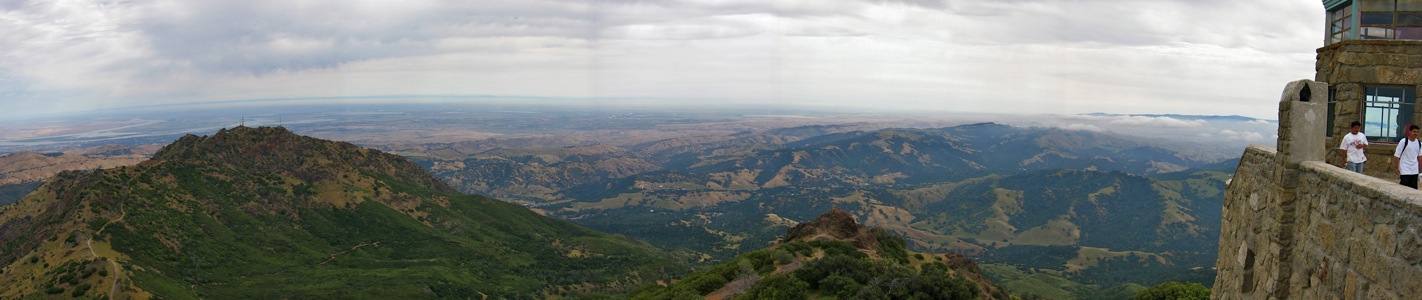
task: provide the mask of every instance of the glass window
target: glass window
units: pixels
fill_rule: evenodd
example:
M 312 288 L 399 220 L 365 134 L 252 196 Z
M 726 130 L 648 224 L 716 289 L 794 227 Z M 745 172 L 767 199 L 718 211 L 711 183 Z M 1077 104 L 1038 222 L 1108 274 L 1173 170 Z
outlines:
M 1331 24 L 1331 28 L 1333 32 L 1337 32 L 1344 31 L 1351 29 L 1351 18 L 1344 18 L 1344 19 L 1336 21 Z
M 1393 24 L 1393 13 L 1389 12 L 1384 13 L 1363 13 L 1361 17 L 1361 23 L 1366 25 L 1367 24 L 1374 24 L 1389 25 Z
M 1395 22 L 1401 26 L 1422 26 L 1422 13 L 1398 13 L 1398 21 Z
M 1350 6 L 1345 6 L 1329 12 L 1329 20 L 1339 20 L 1351 15 L 1351 11 Z
M 1362 11 L 1366 11 L 1373 12 L 1371 11 L 1389 12 L 1395 10 L 1394 4 L 1394 0 L 1362 0 L 1360 7 Z
M 1422 11 L 1422 0 L 1397 0 L 1396 3 L 1398 11 Z
M 1399 27 L 1396 29 L 1397 34 L 1396 39 L 1412 40 L 1422 40 L 1422 27 Z
M 1362 27 L 1360 32 L 1360 36 L 1364 39 L 1393 39 L 1395 36 L 1394 30 L 1391 28 L 1373 27 Z
M 1401 13 L 1397 15 L 1397 19 L 1396 24 L 1401 25 L 1422 25 L 1422 13 Z
M 1403 126 L 1411 124 L 1415 103 L 1415 90 L 1411 87 L 1394 87 L 1382 86 L 1380 87 L 1367 87 L 1366 92 L 1362 120 L 1364 133 L 1372 140 L 1377 141 L 1395 142 L 1404 136 Z
M 1336 114 L 1336 90 L 1333 85 L 1329 85 L 1328 94 L 1326 128 L 1325 133 L 1328 138 L 1333 136 Z
M 1334 9 L 1328 12 L 1328 18 L 1330 26 L 1328 33 L 1330 37 L 1329 43 L 1333 43 L 1354 38 L 1351 31 L 1353 28 L 1353 21 L 1351 4 Z

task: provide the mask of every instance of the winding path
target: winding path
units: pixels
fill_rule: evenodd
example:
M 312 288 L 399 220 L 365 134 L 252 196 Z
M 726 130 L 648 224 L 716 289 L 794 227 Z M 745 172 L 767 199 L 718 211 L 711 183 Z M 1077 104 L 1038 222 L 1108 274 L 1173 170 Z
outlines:
M 123 207 L 122 203 L 120 203 L 120 209 L 121 213 L 119 217 L 106 223 L 87 240 L 86 245 L 92 256 L 96 258 L 99 257 L 92 247 L 92 241 L 94 236 L 97 236 L 105 230 L 109 224 L 122 221 L 126 215 L 126 211 Z M 117 290 L 118 280 L 121 274 L 121 269 L 116 258 L 108 258 L 109 263 L 110 262 L 113 269 L 112 283 L 108 295 L 108 299 L 113 300 Z
M 354 246 L 350 249 L 330 254 L 327 259 L 317 265 L 323 265 L 335 259 L 339 255 L 344 254 L 348 252 L 353 251 L 361 247 L 368 246 L 379 246 L 379 241 L 376 241 L 372 243 L 362 243 Z
M 124 205 L 126 202 L 122 201 L 118 201 L 120 213 L 118 218 L 110 220 L 103 225 L 93 234 L 89 236 L 86 245 L 93 257 L 97 258 L 99 257 L 92 247 L 92 241 L 95 236 L 99 236 L 108 226 L 114 223 L 123 221 L 126 216 L 126 209 Z M 121 275 L 121 268 L 117 261 L 117 257 L 107 258 L 113 269 L 111 286 L 108 295 L 108 300 L 113 300 L 117 291 L 118 282 Z M 135 179 L 147 173 L 153 167 L 148 167 L 139 172 L 137 176 L 130 177 L 124 186 L 126 190 L 130 189 Z

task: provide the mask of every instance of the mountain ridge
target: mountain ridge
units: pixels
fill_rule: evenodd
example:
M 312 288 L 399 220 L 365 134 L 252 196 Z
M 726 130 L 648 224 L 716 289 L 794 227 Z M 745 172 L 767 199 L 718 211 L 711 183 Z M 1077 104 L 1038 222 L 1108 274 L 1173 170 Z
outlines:
M 63 172 L 18 203 L 0 208 L 0 283 L 14 288 L 0 291 L 0 298 L 63 294 L 74 296 L 160 296 L 165 298 L 338 297 L 544 297 L 612 293 L 686 270 L 676 256 L 637 241 L 592 231 L 564 221 L 543 217 L 519 206 L 484 197 L 459 194 L 417 165 L 401 157 L 344 143 L 327 141 L 296 135 L 280 127 L 238 127 L 207 136 L 186 135 L 159 151 L 152 160 L 124 168 Z

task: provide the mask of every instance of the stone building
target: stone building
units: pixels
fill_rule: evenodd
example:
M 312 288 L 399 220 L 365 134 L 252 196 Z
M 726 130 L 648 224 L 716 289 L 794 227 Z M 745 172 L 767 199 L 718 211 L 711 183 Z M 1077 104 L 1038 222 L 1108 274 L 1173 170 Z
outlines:
M 1407 125 L 1422 118 L 1415 104 L 1422 78 L 1422 0 L 1323 0 L 1328 14 L 1324 47 L 1317 49 L 1316 80 L 1301 80 L 1286 85 L 1279 104 L 1279 131 L 1276 149 L 1253 144 L 1246 150 L 1225 192 L 1215 284 L 1211 296 L 1216 299 L 1419 299 L 1422 295 L 1422 191 L 1399 185 L 1393 171 L 1392 151 Z M 1336 167 L 1342 158 L 1337 146 L 1352 121 L 1359 121 L 1373 143 L 1368 148 L 1367 176 Z
M 1279 104 L 1279 135 L 1277 149 L 1254 144 L 1245 150 L 1238 167 L 1225 192 L 1216 270 L 1217 274 L 1211 293 L 1213 299 L 1417 299 L 1422 293 L 1422 191 L 1403 186 L 1391 179 L 1382 179 L 1355 173 L 1323 162 L 1324 154 L 1333 154 L 1318 145 L 1324 138 L 1326 84 L 1301 79 L 1288 85 Z
M 1323 0 L 1327 16 L 1325 26 L 1324 47 L 1317 49 L 1315 81 L 1329 83 L 1328 100 L 1327 148 L 1333 149 L 1326 158 L 1330 164 L 1341 165 L 1342 155 L 1337 149 L 1343 135 L 1349 133 L 1349 123 L 1356 121 L 1363 124 L 1363 132 L 1373 142 L 1366 151 L 1369 157 L 1365 172 L 1379 178 L 1394 178 L 1392 152 L 1397 142 L 1405 136 L 1405 127 L 1417 120 L 1422 121 L 1422 113 L 1415 104 L 1418 92 L 1422 87 L 1422 0 Z

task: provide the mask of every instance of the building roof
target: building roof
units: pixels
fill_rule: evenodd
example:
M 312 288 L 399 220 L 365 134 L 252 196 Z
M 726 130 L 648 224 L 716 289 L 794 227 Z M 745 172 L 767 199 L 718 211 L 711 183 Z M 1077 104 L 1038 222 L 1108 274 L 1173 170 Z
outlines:
M 1321 0 L 1326 10 L 1332 10 L 1336 8 L 1353 2 L 1352 0 Z

